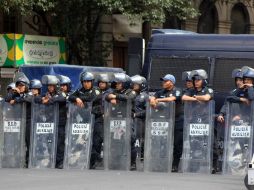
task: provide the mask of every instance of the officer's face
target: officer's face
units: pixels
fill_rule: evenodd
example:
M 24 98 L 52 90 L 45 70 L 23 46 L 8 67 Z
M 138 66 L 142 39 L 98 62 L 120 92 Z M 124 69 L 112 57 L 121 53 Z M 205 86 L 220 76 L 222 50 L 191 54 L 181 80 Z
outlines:
M 243 79 L 239 78 L 236 78 L 236 82 L 235 80 L 236 85 L 238 88 L 242 87 L 243 83 Z
M 21 84 L 18 84 L 17 88 L 19 89 L 21 93 L 24 93 L 26 88 L 25 89 L 25 85 L 24 85 L 20 83 Z
M 162 87 L 165 89 L 171 89 L 175 86 L 174 85 L 170 80 L 167 80 L 162 82 Z
M 202 86 L 202 80 L 200 79 L 195 79 L 194 84 L 195 84 L 195 88 L 201 88 Z
M 101 90 L 105 90 L 107 87 L 107 83 L 105 82 L 99 82 L 99 87 Z
M 39 95 L 39 89 L 32 89 L 32 93 L 34 97 L 35 96 Z
M 253 80 L 250 78 L 244 78 L 244 84 L 253 84 Z
M 122 90 L 123 88 L 123 83 L 119 82 L 117 82 L 116 85 L 116 90 Z
M 186 81 L 186 88 L 191 89 L 189 88 L 193 88 L 193 82 L 191 81 Z
M 60 86 L 60 90 L 65 93 L 69 92 L 68 91 L 68 86 L 65 84 L 64 84 Z
M 91 89 L 92 87 L 92 81 L 83 81 L 82 85 L 83 83 L 83 88 L 86 89 Z
M 55 91 L 55 86 L 53 85 L 48 85 L 48 92 L 50 93 L 54 93 Z
M 136 91 L 140 91 L 140 85 L 138 84 L 133 84 L 133 90 Z

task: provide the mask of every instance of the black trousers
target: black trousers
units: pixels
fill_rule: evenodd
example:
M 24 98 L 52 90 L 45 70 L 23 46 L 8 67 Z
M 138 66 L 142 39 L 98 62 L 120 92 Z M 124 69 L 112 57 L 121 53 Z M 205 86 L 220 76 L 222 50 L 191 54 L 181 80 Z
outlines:
M 174 137 L 174 141 L 173 158 L 173 165 L 174 167 L 178 167 L 180 160 L 180 159 L 182 155 L 183 147 L 183 118 L 177 118 L 175 121 Z
M 58 134 L 57 145 L 56 162 L 56 167 L 58 167 L 58 166 L 63 164 L 64 159 L 65 145 L 65 125 L 66 124 L 62 123 L 58 125 Z
M 90 167 L 92 167 L 96 162 L 100 160 L 100 156 L 102 148 L 103 139 L 104 135 L 104 128 L 103 130 L 104 124 L 103 118 L 102 116 L 100 117 L 95 118 L 95 121 L 93 131 L 93 141 L 91 155 L 90 163 Z

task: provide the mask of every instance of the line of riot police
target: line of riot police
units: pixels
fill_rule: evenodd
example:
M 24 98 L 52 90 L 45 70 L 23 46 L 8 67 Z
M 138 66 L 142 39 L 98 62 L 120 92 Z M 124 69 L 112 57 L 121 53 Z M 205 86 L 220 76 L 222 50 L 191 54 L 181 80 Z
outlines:
M 10 167 L 49 168 L 86 169 L 93 169 L 103 165 L 106 170 L 128 170 L 133 169 L 149 171 L 174 172 L 211 173 L 215 173 L 217 169 L 217 148 L 214 143 L 217 135 L 217 130 L 214 126 L 215 115 L 214 111 L 213 90 L 206 85 L 208 77 L 206 71 L 201 69 L 183 72 L 183 79 L 186 83 L 186 88 L 182 90 L 175 86 L 176 80 L 173 75 L 167 74 L 161 78 L 162 84 L 162 89 L 149 96 L 147 89 L 147 82 L 145 78 L 139 75 L 131 77 L 123 73 L 114 73 L 111 79 L 108 74 L 100 74 L 95 78 L 91 72 L 84 72 L 80 74 L 80 88 L 72 92 L 70 79 L 66 76 L 44 75 L 41 80 L 35 79 L 30 81 L 23 73 L 17 73 L 13 83 L 8 86 L 8 94 L 2 103 L 1 128 L 1 167 Z M 253 83 L 254 77 L 254 69 L 247 67 L 233 71 L 232 75 L 236 83 L 236 87 L 226 99 L 217 120 L 225 129 L 223 173 L 246 173 L 246 167 L 252 155 L 252 102 L 254 95 Z M 42 94 L 42 85 L 47 86 L 47 92 Z

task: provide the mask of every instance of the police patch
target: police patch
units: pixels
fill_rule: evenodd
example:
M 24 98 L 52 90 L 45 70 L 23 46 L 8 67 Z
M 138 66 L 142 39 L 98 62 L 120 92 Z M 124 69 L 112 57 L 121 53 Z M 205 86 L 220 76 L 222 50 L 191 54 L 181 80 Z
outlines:
M 211 93 L 213 93 L 213 89 L 209 88 L 208 87 L 208 92 Z
M 176 92 L 176 96 L 180 96 L 180 91 L 178 89 Z
M 95 90 L 96 95 L 99 95 L 100 93 L 100 91 L 99 90 Z

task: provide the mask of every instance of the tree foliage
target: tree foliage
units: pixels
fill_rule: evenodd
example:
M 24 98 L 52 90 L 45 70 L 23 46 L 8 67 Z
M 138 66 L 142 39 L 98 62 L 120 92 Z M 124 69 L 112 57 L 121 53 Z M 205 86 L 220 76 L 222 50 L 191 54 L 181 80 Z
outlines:
M 96 43 L 101 40 L 101 35 L 99 27 L 100 21 L 103 15 L 110 15 L 116 13 L 125 15 L 133 21 L 137 18 L 154 23 L 160 23 L 164 22 L 166 13 L 168 13 L 181 19 L 185 19 L 188 17 L 193 17 L 197 15 L 197 11 L 193 8 L 190 0 L 0 0 L 0 8 L 6 12 L 14 10 L 24 15 L 28 15 L 32 13 L 35 13 L 39 15 L 45 23 L 48 28 L 48 35 L 58 35 L 65 36 L 69 53 L 69 58 L 68 62 L 85 65 L 102 65 L 104 58 L 108 56 L 109 48 L 108 44 Z M 50 15 L 50 22 L 48 19 L 48 15 Z

